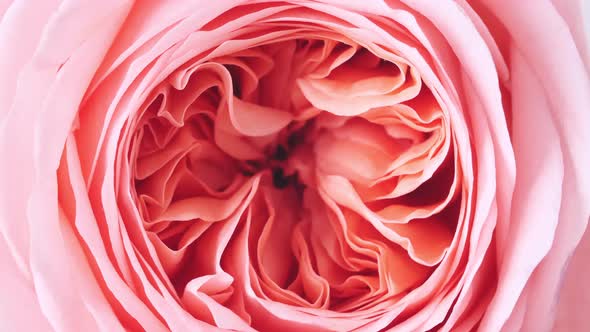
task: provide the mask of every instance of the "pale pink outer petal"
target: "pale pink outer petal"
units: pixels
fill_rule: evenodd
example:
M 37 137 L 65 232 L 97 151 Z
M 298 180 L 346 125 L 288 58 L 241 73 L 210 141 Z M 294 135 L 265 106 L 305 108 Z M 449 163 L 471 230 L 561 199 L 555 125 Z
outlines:
M 0 21 L 1 21 L 8 8 L 13 2 L 13 0 L 0 0 Z
M 9 120 L 20 122 L 27 121 L 33 109 L 17 114 L 12 113 L 10 109 L 13 102 L 17 97 L 15 93 L 19 77 L 26 75 L 21 71 L 27 62 L 31 60 L 44 28 L 51 14 L 57 7 L 59 3 L 55 1 L 45 1 L 39 5 L 32 2 L 13 2 L 4 14 L 0 23 L 0 43 L 3 49 L 12 50 L 8 52 L 4 51 L 0 52 L 0 113 L 0 155 L 9 156 L 16 147 L 14 142 L 23 142 L 19 127 L 8 128 Z M 0 182 L 3 188 L 13 188 L 10 192 L 6 190 L 0 191 L 0 232 L 6 241 L 7 247 L 11 252 L 20 270 L 30 279 L 28 263 L 29 238 L 27 225 L 20 223 L 11 223 L 10 220 L 24 220 L 24 206 L 27 195 L 26 185 L 21 186 L 22 181 L 30 181 L 28 177 L 23 179 L 8 172 L 9 167 L 4 158 L 0 164 Z M 23 166 L 22 173 L 30 172 L 31 164 Z M 15 215 L 10 212 L 9 206 L 20 212 Z M 20 157 L 16 154 L 14 162 L 18 163 Z M 42 84 L 43 78 L 39 78 L 38 84 Z M 28 95 L 27 98 L 34 98 L 34 95 Z
M 563 280 L 563 288 L 561 291 L 558 304 L 556 320 L 553 331 L 558 332 L 567 332 L 586 331 L 590 325 L 588 314 L 588 308 L 590 308 L 590 288 L 585 286 L 584 283 L 590 280 L 590 266 L 589 262 L 590 254 L 590 230 L 587 228 L 582 240 L 571 259 L 567 268 L 567 272 Z
M 580 287 L 580 281 L 590 280 L 590 266 L 589 262 L 590 254 L 590 230 L 587 228 L 579 245 L 569 262 L 565 275 L 562 280 L 562 287 L 557 306 L 557 315 L 553 331 L 557 332 L 580 331 L 585 331 L 590 325 L 590 319 L 586 308 L 590 308 L 590 287 Z M 581 53 L 585 55 L 586 67 L 590 73 L 590 1 L 581 0 L 579 1 L 553 0 L 556 7 L 569 25 Z
M 0 178 L 0 187 L 12 189 L 3 191 L 0 219 L 13 223 L 24 236 L 17 239 L 26 241 L 21 245 L 29 248 L 28 262 L 35 292 L 40 309 L 53 329 L 64 331 L 94 330 L 103 329 L 121 330 L 120 325 L 105 317 L 109 312 L 103 298 L 95 292 L 96 284 L 87 278 L 75 279 L 80 276 L 88 275 L 83 264 L 79 264 L 79 256 L 70 254 L 72 235 L 63 230 L 64 221 L 57 204 L 57 186 L 55 174 L 64 144 L 85 89 L 130 7 L 130 3 L 114 2 L 91 3 L 87 2 L 67 1 L 48 8 L 46 15 L 36 19 L 42 32 L 37 31 L 30 37 L 38 40 L 32 48 L 21 50 L 18 60 L 23 69 L 13 73 L 14 93 L 7 116 L 3 114 L 0 132 L 0 151 L 3 156 L 11 156 L 2 160 L 2 174 Z M 16 2 L 11 9 L 28 4 L 32 6 L 14 14 L 36 13 L 38 2 Z M 73 23 L 78 28 L 62 31 L 58 26 Z M 53 40 L 60 45 L 59 49 L 52 49 Z M 26 256 L 20 256 L 20 263 L 27 263 Z M 3 235 L 13 240 L 13 234 L 6 234 L 3 228 Z M 19 21 L 25 18 L 14 18 Z
M 551 0 L 556 9 L 569 27 L 570 31 L 589 73 L 590 73 L 590 1 L 584 0 Z
M 536 95 L 544 95 L 547 99 L 547 106 L 560 139 L 564 168 L 563 191 L 557 226 L 550 250 L 532 274 L 526 285 L 518 285 L 522 283 L 520 276 L 507 274 L 500 281 L 496 295 L 482 321 L 482 331 L 496 331 L 507 323 L 510 327 L 521 326 L 524 331 L 549 331 L 555 312 L 555 305 L 562 269 L 581 237 L 587 224 L 590 213 L 590 175 L 587 170 L 590 160 L 588 146 L 590 139 L 587 127 L 590 122 L 590 82 L 582 60 L 567 26 L 549 1 L 482 1 L 506 27 L 514 42 L 516 64 L 513 75 L 521 75 L 521 79 L 534 83 L 538 79 L 538 87 L 524 83 L 523 98 L 533 98 L 537 88 Z M 527 263 L 521 259 L 500 267 L 501 271 Z M 519 295 L 530 297 L 527 301 L 517 301 Z M 539 243 L 540 249 L 548 243 Z M 533 225 L 537 220 L 529 220 Z M 522 316 L 522 306 L 526 307 Z
M 500 261 L 498 289 L 492 302 L 492 307 L 500 306 L 494 310 L 494 314 L 502 312 L 514 316 L 519 310 L 512 312 L 519 295 L 534 270 L 547 254 L 554 238 L 559 219 L 559 214 L 562 195 L 562 185 L 564 174 L 564 164 L 558 136 L 546 99 L 533 76 L 519 54 L 514 53 L 511 57 L 512 72 L 512 106 L 515 111 L 513 115 L 513 141 L 517 167 L 517 178 L 512 211 L 510 218 L 509 241 Z M 498 325 L 489 325 L 485 319 L 482 328 L 492 331 L 499 327 Z
M 51 331 L 51 326 L 40 310 L 39 304 L 32 283 L 25 279 L 16 264 L 4 240 L 0 237 L 0 264 L 2 271 L 0 274 L 0 284 L 2 299 L 0 302 L 0 331 Z
M 71 126 L 77 114 L 78 106 L 95 71 L 130 8 L 131 3 L 107 2 L 91 4 L 73 1 L 62 3 L 47 25 L 31 65 L 34 71 L 45 72 L 51 82 L 46 89 L 38 89 L 41 103 L 33 116 L 33 149 L 21 146 L 20 154 L 31 154 L 35 172 L 27 209 L 27 217 L 30 227 L 31 271 L 42 310 L 55 329 L 61 331 L 98 330 L 106 328 L 103 323 L 108 321 L 107 311 L 91 302 L 104 295 L 88 293 L 85 288 L 77 289 L 75 279 L 82 274 L 81 265 L 74 261 L 75 256 L 68 247 L 67 234 L 59 227 L 64 221 L 58 214 L 57 200 L 47 199 L 58 195 L 55 173 Z M 60 30 L 61 25 L 68 26 L 73 20 L 78 29 Z M 13 112 L 22 112 L 21 105 L 13 104 Z M 106 329 L 122 330 L 122 326 L 112 325 Z M 30 86 L 25 80 L 22 85 L 23 90 Z M 104 26 L 108 18 L 112 25 Z M 52 48 L 54 43 L 61 47 Z M 95 28 L 104 25 L 103 29 Z M 80 21 L 84 16 L 88 19 Z M 56 76 L 51 78 L 51 72 Z M 17 128 L 19 123 L 13 123 Z

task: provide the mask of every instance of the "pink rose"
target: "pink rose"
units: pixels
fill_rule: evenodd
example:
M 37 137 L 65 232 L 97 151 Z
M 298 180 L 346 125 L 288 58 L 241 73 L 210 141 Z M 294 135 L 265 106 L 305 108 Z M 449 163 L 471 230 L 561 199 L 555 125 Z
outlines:
M 584 257 L 590 249 L 586 242 L 570 260 L 590 218 L 590 79 L 590 55 L 584 29 L 584 1 L 348 0 L 266 0 L 17 1 L 0 4 L 0 265 L 0 331 L 338 331 L 551 331 L 585 331 L 590 294 L 578 274 L 590 276 Z

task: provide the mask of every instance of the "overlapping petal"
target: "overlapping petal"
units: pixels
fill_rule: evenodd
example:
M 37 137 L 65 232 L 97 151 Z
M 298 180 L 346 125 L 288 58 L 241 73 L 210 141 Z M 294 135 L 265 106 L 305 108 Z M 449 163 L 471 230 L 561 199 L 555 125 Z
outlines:
M 283 2 L 223 0 L 203 7 L 202 1 L 150 2 L 44 3 L 34 10 L 17 1 L 2 16 L 0 42 L 15 49 L 2 55 L 0 105 L 9 111 L 0 115 L 0 155 L 12 157 L 0 164 L 0 185 L 13 191 L 0 191 L 1 251 L 15 257 L 5 278 L 10 283 L 22 274 L 22 305 L 40 306 L 30 327 L 36 329 L 47 326 L 61 330 L 254 330 L 325 331 L 397 329 L 407 331 L 439 329 L 443 331 L 542 329 L 538 315 L 549 316 L 560 274 L 547 271 L 563 268 L 588 220 L 588 178 L 582 166 L 590 160 L 584 149 L 590 104 L 590 88 L 577 25 L 565 23 L 560 15 L 574 15 L 569 7 L 544 1 L 539 5 L 486 1 L 289 1 Z M 543 20 L 558 37 L 560 52 L 533 30 Z M 9 35 L 27 15 L 32 23 L 21 45 Z M 544 293 L 543 301 L 531 303 L 532 293 Z M 535 11 L 523 23 L 517 13 Z M 581 89 L 568 89 L 564 80 L 572 80 Z

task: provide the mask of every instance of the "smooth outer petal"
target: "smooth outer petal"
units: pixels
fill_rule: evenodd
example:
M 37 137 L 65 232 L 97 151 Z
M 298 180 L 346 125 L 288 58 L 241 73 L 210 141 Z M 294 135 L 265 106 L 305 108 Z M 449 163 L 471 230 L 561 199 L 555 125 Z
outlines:
M 0 117 L 0 156 L 13 156 L 17 165 L 23 158 L 15 150 L 14 142 L 29 144 L 24 137 L 19 125 L 9 129 L 8 124 L 11 118 L 18 123 L 25 121 L 31 118 L 34 108 L 30 107 L 27 112 L 18 114 L 10 110 L 12 103 L 18 102 L 18 98 L 25 98 L 16 94 L 18 81 L 28 74 L 23 68 L 31 60 L 44 28 L 52 12 L 58 7 L 58 1 L 45 1 L 41 5 L 30 2 L 14 2 L 7 10 L 0 23 L 0 45 L 12 52 L 0 52 Z M 3 188 L 14 188 L 11 192 L 0 190 L 0 232 L 4 237 L 8 247 L 14 257 L 19 268 L 25 272 L 25 277 L 31 279 L 28 265 L 29 243 L 28 226 L 17 223 L 10 223 L 9 220 L 24 220 L 24 202 L 27 196 L 27 185 L 23 185 L 22 181 L 30 181 L 28 177 L 23 179 L 11 175 L 9 171 L 9 163 L 4 161 L 0 163 L 0 182 Z M 22 165 L 23 173 L 31 174 L 30 163 Z M 44 77 L 37 77 L 36 84 L 47 84 Z M 10 211 L 10 207 L 18 209 L 17 215 Z M 26 98 L 35 99 L 35 95 L 27 94 Z
M 585 331 L 590 324 L 587 309 L 590 308 L 590 289 L 581 285 L 580 282 L 590 280 L 590 264 L 587 263 L 590 256 L 590 230 L 587 228 L 582 240 L 569 262 L 566 273 L 562 281 L 563 285 L 557 306 L 557 315 L 555 324 L 553 330 L 555 332 L 566 332 Z
M 566 267 L 567 269 L 562 280 L 562 287 L 557 305 L 557 315 L 555 324 L 553 328 L 553 332 L 562 332 L 585 331 L 590 325 L 590 320 L 586 308 L 590 308 L 590 287 L 580 287 L 580 280 L 590 280 L 590 264 L 587 263 L 590 256 L 590 231 L 587 227 L 583 237 L 580 243 Z M 555 6 L 569 24 L 574 26 L 576 41 L 581 53 L 585 55 L 586 69 L 590 72 L 590 1 L 581 0 L 577 1 L 553 0 Z
M 569 27 L 570 31 L 588 71 L 590 75 L 590 2 L 586 0 L 551 0 L 556 9 Z
M 2 291 L 2 296 L 0 299 L 0 331 L 51 331 L 51 326 L 41 311 L 32 283 L 24 278 L 22 273 L 17 266 L 4 240 L 0 237 L 0 266 L 2 266 L 2 273 L 0 273 L 0 283 Z
M 3 213 L 7 213 L 9 217 L 2 216 L 1 220 L 21 221 L 15 224 L 29 223 L 30 249 L 30 264 L 31 274 L 40 308 L 53 328 L 61 331 L 98 330 L 101 326 L 94 314 L 105 310 L 95 306 L 98 302 L 91 304 L 92 298 L 83 298 L 96 284 L 74 286 L 75 275 L 85 275 L 75 271 L 84 267 L 74 262 L 75 256 L 67 255 L 68 234 L 62 232 L 59 225 L 65 221 L 59 214 L 57 199 L 48 201 L 47 197 L 57 197 L 57 186 L 55 174 L 66 138 L 85 90 L 105 52 L 130 7 L 130 3 L 113 5 L 107 2 L 95 7 L 84 7 L 76 15 L 89 16 L 110 13 L 111 25 L 107 29 L 93 30 L 93 25 L 100 22 L 89 20 L 77 29 L 59 32 L 60 37 L 64 37 L 62 47 L 69 47 L 71 53 L 66 56 L 55 53 L 45 45 L 51 44 L 51 39 L 55 37 L 55 26 L 72 18 L 73 1 L 61 4 L 49 19 L 41 35 L 40 45 L 20 73 L 13 102 L 7 118 L 3 119 L 0 139 L 2 154 L 14 157 L 2 161 L 4 171 L 0 182 L 3 188 L 18 188 L 19 194 L 14 196 L 17 201 L 13 204 L 8 201 L 12 197 L 1 197 Z M 13 176 L 19 171 L 27 171 L 28 176 Z M 44 137 L 48 128 L 58 132 Z M 19 179 L 20 183 L 13 185 L 5 182 Z M 102 320 L 111 326 L 104 328 L 121 329 Z M 78 287 L 90 287 L 79 291 Z
M 511 223 L 506 251 L 503 255 L 498 278 L 499 289 L 491 304 L 492 308 L 498 306 L 494 314 L 515 315 L 511 311 L 530 275 L 548 252 L 554 237 L 559 218 L 559 213 L 562 196 L 561 186 L 563 181 L 564 169 L 562 153 L 559 144 L 559 138 L 550 114 L 546 100 L 533 76 L 519 54 L 514 54 L 512 58 L 513 108 L 520 110 L 513 115 L 513 138 L 517 167 L 517 179 L 512 212 L 510 217 Z M 481 328 L 493 331 L 496 327 L 487 325 L 485 320 Z
M 590 152 L 588 148 L 590 133 L 587 129 L 590 117 L 590 81 L 574 42 L 565 23 L 549 1 L 526 2 L 495 1 L 482 1 L 506 27 L 513 39 L 516 47 L 522 55 L 522 61 L 530 67 L 530 72 L 520 72 L 524 76 L 533 74 L 539 81 L 540 94 L 546 94 L 551 116 L 560 138 L 564 164 L 564 182 L 562 188 L 563 193 L 559 215 L 559 220 L 552 246 L 548 254 L 534 272 L 523 291 L 523 296 L 535 297 L 535 301 L 529 301 L 521 326 L 526 330 L 549 330 L 555 313 L 554 306 L 561 277 L 558 271 L 563 269 L 568 258 L 581 238 L 590 216 L 590 176 L 586 166 L 590 164 Z M 505 285 L 510 285 L 510 279 L 503 279 L 508 282 L 499 284 L 496 299 L 511 297 L 510 301 L 494 300 L 489 308 L 481 324 L 484 330 L 496 331 L 505 324 L 512 312 L 514 316 L 523 311 L 516 307 L 513 311 L 508 308 L 514 306 L 516 299 L 503 293 L 519 291 Z M 540 29 L 546 33 L 540 34 Z

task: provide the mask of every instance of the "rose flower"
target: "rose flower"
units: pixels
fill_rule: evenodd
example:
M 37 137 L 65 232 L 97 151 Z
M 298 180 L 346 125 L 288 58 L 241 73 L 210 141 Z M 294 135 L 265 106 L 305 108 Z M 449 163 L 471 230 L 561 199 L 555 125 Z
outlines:
M 590 217 L 590 100 L 589 59 L 582 1 L 424 0 L 284 0 L 16 1 L 0 5 L 0 261 L 2 265 L 1 331 L 432 331 L 582 331 L 590 325 L 580 305 L 590 298 L 566 269 Z M 590 275 L 577 257 L 571 269 Z

